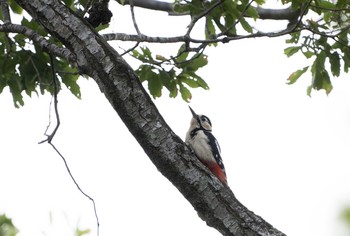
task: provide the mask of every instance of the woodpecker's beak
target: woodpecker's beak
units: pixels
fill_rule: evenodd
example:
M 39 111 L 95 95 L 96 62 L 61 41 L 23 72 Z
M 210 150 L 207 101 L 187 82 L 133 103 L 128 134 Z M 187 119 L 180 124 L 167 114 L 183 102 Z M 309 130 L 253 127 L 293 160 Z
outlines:
M 193 116 L 193 117 L 197 117 L 197 115 L 189 105 L 189 108 Z

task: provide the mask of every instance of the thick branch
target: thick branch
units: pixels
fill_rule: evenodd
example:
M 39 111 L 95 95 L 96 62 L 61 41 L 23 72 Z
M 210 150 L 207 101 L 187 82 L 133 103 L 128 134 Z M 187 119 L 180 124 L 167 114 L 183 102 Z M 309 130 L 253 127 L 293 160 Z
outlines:
M 168 13 L 173 12 L 173 7 L 172 3 L 169 3 L 156 0 L 132 0 L 134 6 L 148 9 L 161 11 L 170 12 Z M 123 4 L 130 5 L 130 2 L 132 1 L 126 0 L 125 0 Z M 122 4 L 122 1 L 120 0 L 115 0 L 119 3 Z
M 282 20 L 289 20 L 296 19 L 294 18 L 300 15 L 299 10 L 295 10 L 290 7 L 289 7 L 285 9 L 269 9 L 258 7 L 256 9 L 259 15 L 260 20 L 261 19 Z M 177 14 L 173 9 L 173 5 L 172 3 L 164 2 L 156 0 L 133 0 L 133 2 L 134 6 L 147 9 L 167 12 L 172 15 L 176 15 Z M 130 0 L 125 0 L 123 4 L 130 4 Z M 121 3 L 121 1 L 119 0 L 115 0 L 119 3 Z
M 95 80 L 104 94 L 146 153 L 162 174 L 170 180 L 193 206 L 203 220 L 226 236 L 261 235 L 280 236 L 284 235 L 262 219 L 244 207 L 235 197 L 230 189 L 223 186 L 193 155 L 183 142 L 168 126 L 131 68 L 109 44 L 88 25 L 58 0 L 16 0 L 29 14 L 46 28 L 51 35 L 56 35 L 64 45 L 76 54 L 77 64 L 90 76 Z
M 269 9 L 258 7 L 257 9 L 259 16 L 260 19 L 282 20 L 292 20 L 296 18 L 300 15 L 300 9 L 295 10 L 291 7 L 290 7 L 283 9 Z
M 197 44 L 201 44 L 216 43 L 220 42 L 223 43 L 227 43 L 231 41 L 245 39 L 249 38 L 272 37 L 277 37 L 301 30 L 294 27 L 289 27 L 283 30 L 275 32 L 258 32 L 250 34 L 245 35 L 227 36 L 223 36 L 218 38 L 210 39 L 196 39 L 189 37 L 184 36 L 166 37 L 158 37 L 142 35 L 135 35 L 120 33 L 115 33 L 103 34 L 102 37 L 108 41 L 115 40 L 133 42 L 162 43 L 172 43 L 189 42 Z
M 153 43 L 172 43 L 185 42 L 187 37 L 183 36 L 171 37 L 157 37 L 147 36 L 142 34 L 140 35 L 134 35 L 122 33 L 111 33 L 102 35 L 107 41 L 115 40 L 124 41 L 144 42 Z

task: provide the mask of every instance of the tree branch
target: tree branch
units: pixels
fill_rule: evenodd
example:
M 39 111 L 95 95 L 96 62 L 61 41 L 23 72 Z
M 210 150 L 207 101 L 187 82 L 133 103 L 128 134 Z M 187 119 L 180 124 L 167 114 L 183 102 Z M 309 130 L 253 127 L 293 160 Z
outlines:
M 26 36 L 35 43 L 39 45 L 43 50 L 47 52 L 67 60 L 74 65 L 76 61 L 76 58 L 74 54 L 69 50 L 65 48 L 61 48 L 45 39 L 45 38 L 36 32 L 29 28 L 21 25 L 13 24 L 9 23 L 9 24 L 0 25 L 0 32 L 12 33 L 16 33 L 25 35 Z
M 256 8 L 260 19 L 281 20 L 291 20 L 298 16 L 300 14 L 299 9 L 295 10 L 291 7 L 290 7 L 283 9 L 270 9 L 259 7 Z M 178 15 L 178 13 L 174 12 L 173 5 L 172 3 L 164 2 L 156 0 L 132 0 L 135 7 L 145 8 L 147 9 L 167 12 L 171 15 Z M 129 0 L 125 0 L 123 5 L 129 5 L 130 1 Z M 117 2 L 121 4 L 121 0 L 116 0 Z
M 105 40 L 109 41 L 113 40 L 126 41 L 142 42 L 155 43 L 174 43 L 183 42 L 187 39 L 183 36 L 171 37 L 154 37 L 141 34 L 142 35 L 134 35 L 122 33 L 109 33 L 107 34 L 103 34 L 102 36 Z
M 300 9 L 296 9 L 296 10 L 291 7 L 290 7 L 283 9 L 270 9 L 258 7 L 256 9 L 259 15 L 259 18 L 265 20 L 265 19 L 276 20 L 292 20 L 296 18 L 300 15 Z
M 138 24 L 137 24 L 135 15 L 134 10 L 133 0 L 130 0 L 130 10 L 132 18 L 133 24 L 138 36 L 141 36 L 142 35 L 139 29 Z M 138 40 L 137 43 L 132 47 L 127 50 L 122 54 L 120 55 L 123 56 L 126 54 L 127 54 L 132 51 L 139 46 L 140 42 Z
M 74 177 L 65 158 L 52 142 L 53 139 L 60 126 L 60 117 L 58 109 L 58 92 L 57 81 L 56 70 L 54 64 L 54 56 L 50 54 L 50 62 L 52 77 L 52 81 L 54 89 L 53 94 L 54 111 L 56 120 L 56 126 L 55 126 L 53 131 L 49 134 L 48 133 L 48 129 L 50 128 L 51 124 L 51 108 L 52 100 L 50 104 L 49 123 L 45 131 L 45 134 L 48 138 L 38 143 L 41 144 L 45 142 L 46 142 L 50 145 L 61 158 L 63 161 L 67 171 L 71 179 L 79 191 L 87 198 L 92 202 L 97 226 L 97 236 L 99 236 L 99 219 L 98 217 L 96 204 L 94 199 L 84 192 Z
M 219 42 L 223 43 L 227 43 L 231 41 L 243 39 L 248 38 L 271 37 L 276 37 L 292 33 L 301 30 L 301 29 L 292 28 L 288 28 L 283 30 L 275 32 L 259 32 L 245 35 L 225 36 L 217 38 L 211 39 L 196 39 L 184 36 L 166 37 L 155 37 L 144 35 L 133 35 L 121 33 L 113 33 L 103 34 L 102 36 L 105 40 L 109 41 L 113 40 L 126 41 L 144 42 L 151 43 L 170 43 L 189 42 L 198 44 L 219 43 Z
M 226 236 L 248 235 L 261 235 L 280 236 L 284 235 L 261 218 L 250 211 L 239 202 L 229 188 L 223 186 L 198 160 L 184 143 L 170 128 L 164 120 L 132 69 L 114 49 L 83 20 L 58 0 L 16 0 L 28 13 L 48 30 L 51 35 L 55 35 L 68 48 L 75 53 L 78 66 L 84 69 L 87 74 L 94 79 L 113 107 L 160 172 L 171 181 L 193 206 L 203 220 Z
M 173 7 L 172 3 L 169 3 L 156 0 L 132 0 L 134 6 L 148 9 L 153 10 L 163 11 L 171 13 L 172 11 L 173 13 Z M 116 0 L 119 4 L 126 5 L 130 5 L 131 0 L 120 1 L 122 0 Z

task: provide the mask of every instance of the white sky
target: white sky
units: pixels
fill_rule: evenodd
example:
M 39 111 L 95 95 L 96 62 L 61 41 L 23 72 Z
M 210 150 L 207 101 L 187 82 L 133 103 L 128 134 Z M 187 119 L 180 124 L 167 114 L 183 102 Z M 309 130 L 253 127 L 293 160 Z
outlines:
M 193 90 L 192 108 L 198 113 L 203 113 L 210 117 L 213 124 L 213 131 L 220 143 L 230 185 L 237 198 L 251 210 L 288 235 L 295 236 L 310 236 L 348 235 L 338 216 L 343 208 L 350 205 L 350 146 L 350 83 L 347 77 L 333 79 L 335 89 L 328 97 L 323 92 L 312 92 L 312 99 L 305 95 L 312 76 L 306 74 L 296 85 L 286 86 L 286 79 L 290 73 L 310 63 L 301 57 L 287 58 L 283 55 L 284 38 L 237 41 L 208 50 L 210 64 L 199 72 L 209 84 L 210 91 Z M 66 158 L 73 174 L 83 190 L 95 199 L 100 220 L 100 235 L 166 235 L 170 236 L 189 235 L 218 236 L 219 232 L 206 226 L 193 209 L 172 184 L 157 171 L 101 93 L 93 80 L 81 78 L 82 100 L 77 100 L 65 90 L 59 96 L 61 126 L 53 141 Z M 49 96 L 26 98 L 26 105 L 20 109 L 15 109 L 7 89 L 0 97 L 0 182 L 0 213 L 6 213 L 20 230 L 20 236 L 39 235 L 72 235 L 76 226 L 93 229 L 91 235 L 95 235 L 96 226 L 92 205 L 76 188 L 70 179 L 61 159 L 48 144 L 38 145 L 48 122 Z M 164 90 L 164 97 L 155 101 L 162 115 L 177 134 L 184 138 L 191 116 L 186 103 L 179 99 L 168 99 Z M 145 16 L 143 11 L 137 11 L 141 32 L 148 34 L 165 35 L 169 33 L 178 34 L 175 26 L 179 24 L 179 18 L 169 18 L 162 14 L 151 13 Z M 129 14 L 128 8 L 117 8 L 113 25 L 119 33 L 125 28 L 132 32 L 132 25 L 125 24 L 124 16 Z M 177 46 L 171 46 L 167 49 L 177 50 Z M 166 46 L 157 46 L 158 49 L 165 50 Z

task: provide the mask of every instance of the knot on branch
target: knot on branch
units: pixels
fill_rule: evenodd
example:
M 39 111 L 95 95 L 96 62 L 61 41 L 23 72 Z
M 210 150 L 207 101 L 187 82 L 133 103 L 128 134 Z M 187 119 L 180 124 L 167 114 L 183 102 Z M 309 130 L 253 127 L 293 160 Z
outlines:
M 85 18 L 89 23 L 92 26 L 96 28 L 97 27 L 101 24 L 104 25 L 104 24 L 108 24 L 110 21 L 112 16 L 113 16 L 112 12 L 108 9 L 108 2 L 97 2 L 93 4 L 93 6 L 89 9 L 88 14 L 89 12 L 89 17 L 85 17 Z

